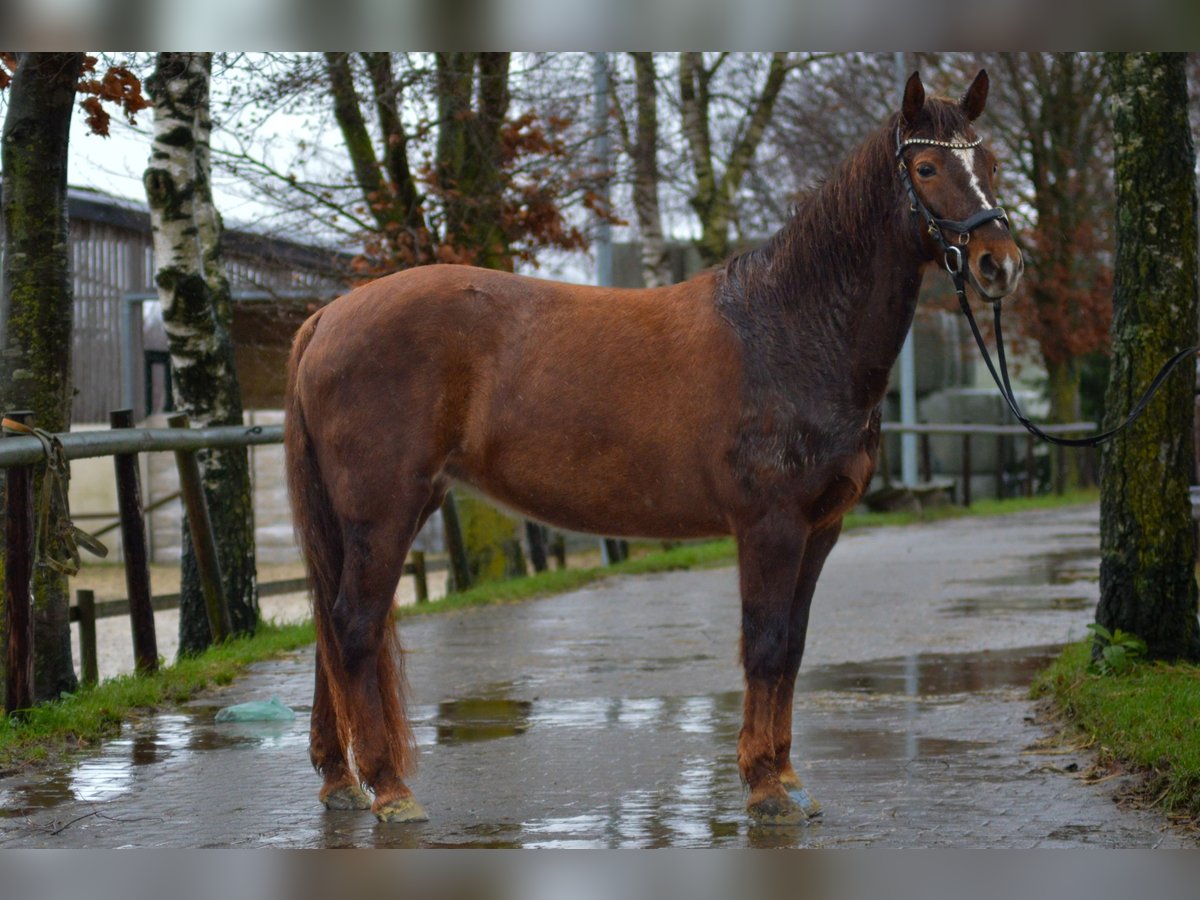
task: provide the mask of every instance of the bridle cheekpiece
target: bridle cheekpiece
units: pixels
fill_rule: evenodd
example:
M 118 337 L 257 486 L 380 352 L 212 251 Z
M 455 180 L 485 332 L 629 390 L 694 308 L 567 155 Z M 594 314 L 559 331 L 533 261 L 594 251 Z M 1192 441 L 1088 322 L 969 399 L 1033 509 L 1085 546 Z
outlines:
M 901 127 L 897 123 L 895 156 L 901 183 L 909 198 L 910 210 L 922 218 L 927 230 L 943 251 L 945 267 L 952 276 L 959 277 L 963 276 L 965 259 L 961 248 L 969 242 L 971 231 L 990 221 L 1000 220 L 1010 228 L 1006 212 L 1000 206 L 981 210 L 964 220 L 956 220 L 941 218 L 933 214 L 917 195 L 903 155 L 907 147 L 917 145 L 928 145 L 954 149 L 972 149 L 981 145 L 982 137 L 968 142 L 943 141 L 931 138 L 913 137 L 901 139 Z M 945 238 L 945 230 L 958 234 L 957 244 L 952 243 Z

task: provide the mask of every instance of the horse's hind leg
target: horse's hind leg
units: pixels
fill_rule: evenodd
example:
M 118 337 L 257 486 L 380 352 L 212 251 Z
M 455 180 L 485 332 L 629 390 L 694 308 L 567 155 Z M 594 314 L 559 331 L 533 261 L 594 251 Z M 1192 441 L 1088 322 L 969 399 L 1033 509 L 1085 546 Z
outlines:
M 811 603 L 816 585 L 826 559 L 840 534 L 841 524 L 840 520 L 835 524 L 813 534 L 807 542 L 792 604 L 788 635 L 788 651 L 783 674 L 775 695 L 775 709 L 772 730 L 775 747 L 775 769 L 781 784 L 791 797 L 810 818 L 821 814 L 821 806 L 803 786 L 791 762 L 793 702 L 795 682 L 805 646 Z
M 413 767 L 415 748 L 403 706 L 400 649 L 391 611 L 396 584 L 420 514 L 428 498 L 428 494 L 398 505 L 383 522 L 343 522 L 344 560 L 340 589 L 333 611 L 333 623 L 337 636 L 342 683 L 339 715 L 348 734 L 360 780 L 376 793 L 372 809 L 382 821 L 420 821 L 427 818 L 402 779 Z
M 367 809 L 371 804 L 370 798 L 362 789 L 347 759 L 347 749 L 338 730 L 336 712 L 322 651 L 319 646 L 317 650 L 315 685 L 310 734 L 310 759 L 315 769 L 325 777 L 319 798 L 328 809 Z

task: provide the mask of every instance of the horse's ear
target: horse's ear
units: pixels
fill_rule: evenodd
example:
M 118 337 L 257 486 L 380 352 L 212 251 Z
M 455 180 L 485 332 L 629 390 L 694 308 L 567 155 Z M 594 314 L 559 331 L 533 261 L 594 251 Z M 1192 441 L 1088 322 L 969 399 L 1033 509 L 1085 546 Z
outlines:
M 915 123 L 925 104 L 925 91 L 918 71 L 913 71 L 906 84 L 901 112 L 904 121 L 910 125 Z
M 985 69 L 981 69 L 961 99 L 960 106 L 970 122 L 974 120 L 984 111 L 989 88 L 989 78 Z

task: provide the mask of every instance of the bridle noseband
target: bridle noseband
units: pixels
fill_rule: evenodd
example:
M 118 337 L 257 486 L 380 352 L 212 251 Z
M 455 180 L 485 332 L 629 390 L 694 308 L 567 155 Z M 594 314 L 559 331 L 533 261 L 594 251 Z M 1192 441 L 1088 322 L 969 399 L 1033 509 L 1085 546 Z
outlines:
M 1144 410 L 1170 372 L 1184 359 L 1196 353 L 1199 348 L 1190 347 L 1178 352 L 1165 363 L 1126 419 L 1118 426 L 1098 434 L 1080 438 L 1061 438 L 1047 434 L 1022 413 L 1011 386 L 1004 347 L 1001 320 L 1002 299 L 987 298 L 992 302 L 999 369 L 995 366 L 971 309 L 966 293 L 966 262 L 962 247 L 968 244 L 971 231 L 990 221 L 1002 220 L 1011 233 L 1011 227 L 1006 213 L 1000 206 L 981 210 L 962 221 L 936 217 L 918 196 L 903 156 L 904 149 L 913 145 L 929 145 L 955 149 L 972 149 L 982 144 L 982 137 L 969 142 L 953 142 L 917 137 L 901 138 L 901 126 L 897 123 L 895 156 L 901 184 L 908 196 L 911 212 L 919 216 L 924 223 L 927 231 L 943 251 L 945 267 L 953 280 L 958 300 L 988 369 L 1011 412 L 1030 433 L 1048 442 L 1063 446 L 1094 447 L 1106 441 L 1130 425 Z M 945 236 L 946 230 L 958 234 L 958 244 L 949 242 Z

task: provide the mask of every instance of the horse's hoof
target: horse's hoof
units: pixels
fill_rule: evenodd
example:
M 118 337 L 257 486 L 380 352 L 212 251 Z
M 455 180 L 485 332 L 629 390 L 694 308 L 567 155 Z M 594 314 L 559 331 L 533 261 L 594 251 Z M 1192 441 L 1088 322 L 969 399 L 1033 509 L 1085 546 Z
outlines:
M 362 810 L 370 808 L 371 800 L 365 791 L 357 785 L 345 785 L 321 796 L 321 801 L 328 810 Z
M 419 803 L 410 795 L 380 804 L 378 802 L 372 809 L 379 822 L 396 823 L 416 823 L 429 821 L 428 816 Z
M 823 809 L 820 803 L 801 785 L 786 788 L 789 796 L 803 811 L 809 819 L 820 817 L 823 813 Z
M 809 818 L 802 806 L 788 795 L 780 796 L 772 795 L 749 805 L 748 812 L 752 824 L 756 826 L 794 826 L 804 824 Z

